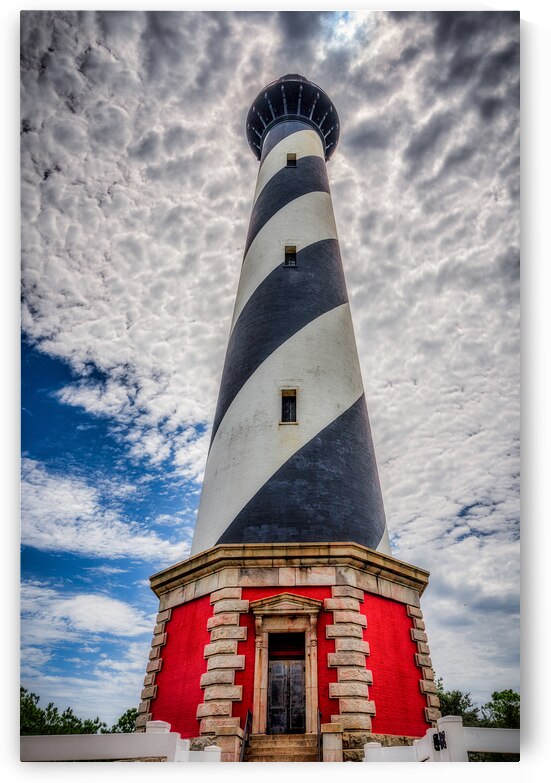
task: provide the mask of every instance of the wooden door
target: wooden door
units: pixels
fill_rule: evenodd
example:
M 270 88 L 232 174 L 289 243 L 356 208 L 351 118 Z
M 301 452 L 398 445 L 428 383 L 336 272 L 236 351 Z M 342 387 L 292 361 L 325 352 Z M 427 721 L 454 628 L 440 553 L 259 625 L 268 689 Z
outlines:
M 304 660 L 274 660 L 269 662 L 267 734 L 305 733 L 305 673 Z

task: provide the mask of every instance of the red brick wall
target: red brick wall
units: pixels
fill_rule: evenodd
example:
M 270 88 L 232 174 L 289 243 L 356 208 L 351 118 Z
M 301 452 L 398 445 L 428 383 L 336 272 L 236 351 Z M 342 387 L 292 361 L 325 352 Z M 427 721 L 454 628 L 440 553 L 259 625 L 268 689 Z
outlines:
M 424 718 L 425 697 L 419 691 L 420 670 L 415 664 L 416 645 L 411 639 L 412 620 L 407 615 L 405 605 L 367 593 L 359 609 L 368 619 L 363 638 L 370 643 L 370 655 L 367 659 L 367 668 L 373 672 L 374 683 L 369 689 L 369 698 L 375 701 L 376 712 L 371 725 L 374 732 L 422 737 L 429 725 Z M 171 618 L 167 625 L 167 643 L 162 649 L 163 666 L 156 679 L 157 696 L 151 703 L 152 719 L 168 721 L 185 738 L 199 735 L 199 723 L 196 718 L 197 705 L 203 702 L 203 692 L 200 686 L 200 676 L 208 669 L 203 654 L 204 646 L 211 641 L 206 622 L 214 613 L 208 595 L 173 609 Z M 323 722 L 330 722 L 332 714 L 338 714 L 338 700 L 329 698 L 329 683 L 337 681 L 337 669 L 327 667 L 327 654 L 334 651 L 334 640 L 326 640 L 325 626 L 332 623 L 333 614 L 321 611 L 318 626 L 318 668 L 319 702 Z M 233 705 L 233 717 L 240 717 L 243 728 L 247 709 L 252 708 L 255 649 L 254 618 L 250 615 L 241 614 L 240 623 L 248 628 L 247 641 L 238 643 L 238 653 L 246 656 L 246 670 L 236 672 L 235 683 L 243 686 L 243 701 Z M 331 587 L 275 587 L 271 588 L 243 588 L 242 598 L 251 601 L 287 592 L 320 600 L 331 596 Z
M 151 703 L 152 719 L 170 722 L 173 731 L 179 732 L 184 738 L 199 736 L 199 723 L 196 718 L 197 705 L 203 702 L 203 692 L 200 686 L 200 677 L 207 669 L 207 662 L 203 655 L 205 645 L 210 642 L 210 633 L 207 629 L 207 620 L 213 613 L 213 608 L 210 604 L 210 596 L 206 595 L 190 602 L 174 608 L 170 620 L 166 623 L 167 641 L 161 651 L 163 665 L 156 678 L 157 696 Z
M 416 666 L 414 656 L 417 651 L 417 646 L 411 639 L 412 619 L 406 614 L 406 605 L 365 592 L 364 604 L 360 604 L 360 611 L 367 616 L 367 628 L 363 638 L 370 643 L 370 655 L 367 660 L 367 668 L 373 672 L 373 684 L 369 689 L 369 697 L 375 702 L 376 715 L 372 720 L 372 729 L 374 733 L 381 733 L 422 737 L 431 724 L 426 722 L 424 715 L 426 701 L 419 688 L 419 681 L 422 671 Z

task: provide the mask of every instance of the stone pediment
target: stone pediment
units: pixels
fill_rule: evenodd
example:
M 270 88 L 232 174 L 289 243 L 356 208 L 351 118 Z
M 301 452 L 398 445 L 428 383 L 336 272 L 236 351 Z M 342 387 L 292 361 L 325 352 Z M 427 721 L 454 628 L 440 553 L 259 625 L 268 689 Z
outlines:
M 256 600 L 250 602 L 250 609 L 254 615 L 285 615 L 289 616 L 317 614 L 322 607 L 322 602 L 317 600 L 286 592 L 278 595 Z

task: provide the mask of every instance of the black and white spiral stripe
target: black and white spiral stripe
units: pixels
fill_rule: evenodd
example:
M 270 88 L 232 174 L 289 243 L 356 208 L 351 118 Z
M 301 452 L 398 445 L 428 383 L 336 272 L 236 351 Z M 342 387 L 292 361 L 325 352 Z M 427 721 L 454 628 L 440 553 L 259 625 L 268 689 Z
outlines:
M 216 412 L 192 550 L 193 555 L 219 543 L 255 543 L 351 541 L 389 552 L 384 511 L 340 254 L 321 139 L 313 128 L 297 119 L 276 124 L 264 138 L 262 156 Z M 280 425 L 281 388 L 297 388 L 297 426 Z M 283 267 L 284 245 L 297 246 L 297 268 Z M 297 168 L 286 167 L 287 152 L 297 153 Z

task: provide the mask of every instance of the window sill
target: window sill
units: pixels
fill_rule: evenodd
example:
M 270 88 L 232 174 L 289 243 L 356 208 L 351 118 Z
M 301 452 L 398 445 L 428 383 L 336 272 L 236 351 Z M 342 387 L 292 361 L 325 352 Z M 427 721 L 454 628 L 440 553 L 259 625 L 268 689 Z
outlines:
M 279 424 L 284 426 L 291 425 L 298 425 L 299 421 L 287 422 L 280 421 Z

